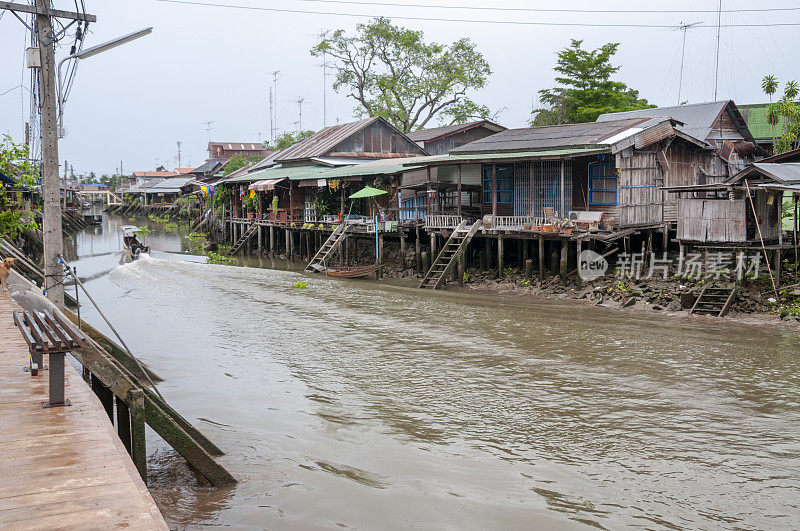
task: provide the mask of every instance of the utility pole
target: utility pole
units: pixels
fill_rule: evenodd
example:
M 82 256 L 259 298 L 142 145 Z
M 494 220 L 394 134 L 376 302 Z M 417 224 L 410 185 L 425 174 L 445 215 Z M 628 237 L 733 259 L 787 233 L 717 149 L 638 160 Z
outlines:
M 300 97 L 296 100 L 295 100 L 298 105 L 299 113 L 298 128 L 298 132 L 302 131 L 302 106 L 306 98 Z
M 677 29 L 683 31 L 682 44 L 681 60 L 680 73 L 678 95 L 678 100 L 677 104 L 681 106 L 682 81 L 683 77 L 685 52 L 686 36 L 687 30 L 701 23 L 698 22 L 687 24 L 682 23 Z
M 721 17 L 722 7 L 722 0 L 719 0 L 718 15 L 717 29 L 716 42 L 716 55 L 715 80 L 714 97 L 714 101 L 717 101 L 718 93 L 718 86 L 719 64 L 720 40 Z
M 327 127 L 327 102 L 326 104 L 327 96 L 327 67 L 328 67 L 326 55 L 326 52 L 323 48 L 322 57 L 322 64 L 321 64 L 323 71 L 323 127 Z M 321 40 L 326 40 L 329 30 L 321 31 L 318 37 Z
M 272 85 L 269 88 L 269 103 L 270 125 L 270 144 L 274 143 L 274 137 L 275 133 L 273 111 L 273 96 Z
M 38 69 L 41 97 L 41 143 L 42 149 L 41 192 L 44 203 L 43 213 L 44 259 L 44 288 L 46 297 L 62 309 L 64 305 L 63 272 L 60 262 L 63 249 L 62 216 L 59 193 L 59 172 L 56 88 L 55 79 L 55 40 L 51 21 L 51 17 L 63 18 L 87 22 L 96 22 L 96 16 L 73 12 L 51 9 L 49 0 L 36 0 L 34 5 L 6 2 L 0 3 L 0 9 L 35 15 L 35 25 L 38 41 L 40 65 Z
M 64 164 L 64 172 L 62 182 L 63 192 L 62 207 L 63 211 L 66 211 L 67 187 L 68 162 L 65 159 Z
M 277 102 L 277 82 L 280 71 L 277 70 L 270 73 L 273 77 L 273 87 L 274 109 L 274 124 L 275 134 L 277 134 L 278 128 Z

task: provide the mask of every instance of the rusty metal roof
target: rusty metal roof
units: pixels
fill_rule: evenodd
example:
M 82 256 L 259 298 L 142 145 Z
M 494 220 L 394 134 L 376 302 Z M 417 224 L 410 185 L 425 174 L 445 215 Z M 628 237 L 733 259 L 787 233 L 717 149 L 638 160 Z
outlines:
M 451 150 L 451 154 L 456 155 L 472 153 L 491 153 L 514 152 L 585 147 L 594 147 L 611 144 L 625 132 L 633 129 L 640 130 L 642 126 L 654 121 L 647 118 L 631 118 L 619 120 L 515 129 L 503 131 L 479 140 L 464 145 Z
M 381 118 L 374 117 L 358 121 L 331 126 L 323 129 L 311 136 L 283 150 L 273 157 L 274 161 L 297 160 L 323 156 L 342 142 L 379 119 Z
M 418 130 L 408 133 L 407 136 L 412 140 L 416 142 L 428 142 L 465 131 L 478 127 L 483 126 L 495 132 L 506 130 L 506 128 L 488 120 L 480 120 L 472 122 Z
M 176 172 L 164 171 L 134 171 L 133 174 L 134 177 L 158 178 L 162 178 L 173 177 L 180 175 Z

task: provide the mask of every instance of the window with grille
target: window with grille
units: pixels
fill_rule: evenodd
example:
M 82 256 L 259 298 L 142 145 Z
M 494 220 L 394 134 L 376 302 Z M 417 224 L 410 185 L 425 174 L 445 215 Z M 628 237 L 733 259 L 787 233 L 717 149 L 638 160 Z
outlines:
M 514 169 L 514 165 L 496 165 L 497 201 L 498 204 L 509 204 L 513 203 L 513 194 L 514 178 L 513 180 Z M 483 203 L 492 204 L 492 166 L 487 165 L 482 167 L 483 195 Z
M 617 205 L 617 189 L 618 179 L 615 164 L 611 163 L 599 163 L 589 165 L 589 204 L 593 205 L 608 206 Z

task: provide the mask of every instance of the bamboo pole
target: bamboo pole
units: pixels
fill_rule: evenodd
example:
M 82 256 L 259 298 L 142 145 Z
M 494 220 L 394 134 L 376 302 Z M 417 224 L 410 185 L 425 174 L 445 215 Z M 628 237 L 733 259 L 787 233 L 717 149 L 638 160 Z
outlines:
M 747 179 L 745 179 L 745 184 L 747 193 L 754 217 L 754 219 L 758 232 L 763 253 L 765 258 L 765 262 L 767 266 L 776 301 L 779 297 L 770 265 L 762 234 L 758 220 L 758 216 L 754 204 Z

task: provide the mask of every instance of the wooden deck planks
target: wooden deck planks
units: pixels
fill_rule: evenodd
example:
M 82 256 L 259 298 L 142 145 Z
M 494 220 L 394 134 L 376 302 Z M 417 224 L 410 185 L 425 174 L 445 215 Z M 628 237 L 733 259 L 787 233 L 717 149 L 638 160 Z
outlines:
M 71 365 L 67 364 L 65 372 L 65 395 L 73 403 L 71 407 L 43 409 L 40 404 L 47 399 L 47 371 L 41 371 L 39 377 L 33 378 L 22 369 L 28 364 L 28 349 L 13 321 L 12 311 L 19 308 L 7 293 L 0 293 L 0 528 L 29 529 L 98 528 L 124 527 L 129 530 L 140 529 L 168 529 L 159 511 L 117 435 L 101 403 Z

